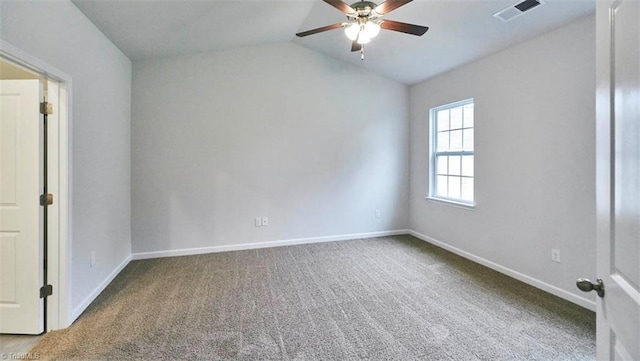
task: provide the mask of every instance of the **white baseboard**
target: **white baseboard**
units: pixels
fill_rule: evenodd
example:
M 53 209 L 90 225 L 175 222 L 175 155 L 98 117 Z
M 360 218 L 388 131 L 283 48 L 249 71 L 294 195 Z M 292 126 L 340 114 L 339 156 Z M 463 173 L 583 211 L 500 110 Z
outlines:
M 408 233 L 424 241 L 449 251 L 477 263 L 521 281 L 542 290 L 571 302 L 595 312 L 596 306 L 595 302 L 571 293 L 567 291 L 537 279 L 516 271 L 457 248 L 410 229 Z
M 70 326 L 85 310 L 97 297 L 115 278 L 128 264 L 132 259 L 131 254 L 125 258 L 123 262 L 116 267 L 105 279 L 77 306 L 73 310 L 69 322 Z
M 132 260 L 192 255 L 230 251 L 277 247 L 284 246 L 304 244 L 338 241 L 366 238 L 380 237 L 396 235 L 409 234 L 410 230 L 396 230 L 342 235 L 282 240 L 264 242 L 246 243 L 235 245 L 225 245 L 205 247 L 150 252 L 132 253 Z

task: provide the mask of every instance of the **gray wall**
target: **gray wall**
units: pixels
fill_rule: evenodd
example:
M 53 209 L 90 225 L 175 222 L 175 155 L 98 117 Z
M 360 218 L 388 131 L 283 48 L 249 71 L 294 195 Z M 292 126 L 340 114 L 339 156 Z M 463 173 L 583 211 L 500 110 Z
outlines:
M 131 90 L 131 63 L 71 2 L 18 2 L 0 1 L 0 38 L 72 76 L 71 125 L 71 215 L 73 222 L 70 230 L 72 254 L 71 265 L 72 276 L 70 301 L 72 310 L 80 311 L 93 292 L 129 257 L 131 252 L 130 201 L 130 112 Z M 96 265 L 91 269 L 89 265 L 91 251 L 96 251 Z
M 133 253 L 221 246 L 404 229 L 407 225 L 408 167 L 408 87 L 290 43 L 246 48 L 158 60 L 134 62 L 133 71 L 132 185 L 133 191 Z M 254 217 L 269 216 L 269 227 L 254 227 Z M 375 209 L 381 210 L 381 218 L 375 218 Z
M 581 294 L 575 287 L 576 277 L 595 276 L 595 48 L 594 17 L 589 17 L 537 38 L 412 87 L 410 91 L 410 159 L 410 228 L 447 245 L 539 281 L 549 289 L 557 288 L 572 298 L 593 300 L 594 296 Z M 430 108 L 471 97 L 475 98 L 476 172 L 475 190 L 477 205 L 474 211 L 426 201 L 428 179 L 428 112 Z M 551 248 L 561 249 L 561 263 L 551 262 Z

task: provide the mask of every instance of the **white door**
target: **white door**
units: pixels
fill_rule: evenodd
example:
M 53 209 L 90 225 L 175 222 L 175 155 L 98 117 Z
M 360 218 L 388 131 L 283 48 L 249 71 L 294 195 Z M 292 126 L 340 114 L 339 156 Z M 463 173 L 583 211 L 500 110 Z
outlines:
M 40 184 L 40 116 L 39 112 L 40 92 L 40 80 L 0 80 L 0 333 L 37 334 L 43 332 L 43 303 L 38 294 L 42 284 L 41 241 L 41 212 L 39 204 Z
M 604 284 L 604 297 L 597 300 L 597 359 L 602 360 L 640 360 L 640 0 L 603 0 L 597 2 L 597 159 L 597 271 Z

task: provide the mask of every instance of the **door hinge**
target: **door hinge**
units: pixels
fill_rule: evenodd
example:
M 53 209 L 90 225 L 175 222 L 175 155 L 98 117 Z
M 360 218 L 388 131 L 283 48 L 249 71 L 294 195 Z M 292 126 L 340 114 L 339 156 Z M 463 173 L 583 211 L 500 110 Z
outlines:
M 52 295 L 53 291 L 52 285 L 47 285 L 40 288 L 40 298 L 44 298 Z
M 53 194 L 49 193 L 45 194 L 40 195 L 40 204 L 41 206 L 45 206 L 52 205 L 53 203 Z
M 41 102 L 40 105 L 40 113 L 48 115 L 53 113 L 53 104 L 51 103 L 45 102 Z

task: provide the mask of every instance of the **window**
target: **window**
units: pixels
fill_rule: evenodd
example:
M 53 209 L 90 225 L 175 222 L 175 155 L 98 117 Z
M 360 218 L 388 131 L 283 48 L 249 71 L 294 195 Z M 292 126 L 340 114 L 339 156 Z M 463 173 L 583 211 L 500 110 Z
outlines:
M 437 107 L 430 110 L 430 134 L 431 138 L 430 177 L 429 198 L 470 205 L 474 205 L 474 107 L 473 98 L 458 102 Z

